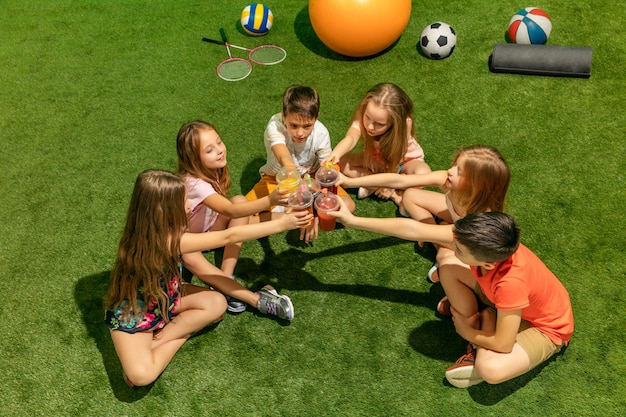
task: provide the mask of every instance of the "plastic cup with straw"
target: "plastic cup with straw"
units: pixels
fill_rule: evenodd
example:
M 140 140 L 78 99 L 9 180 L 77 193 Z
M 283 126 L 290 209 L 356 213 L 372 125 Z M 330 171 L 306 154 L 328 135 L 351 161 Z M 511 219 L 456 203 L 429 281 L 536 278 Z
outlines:
M 297 190 L 302 180 L 300 174 L 296 168 L 288 166 L 284 166 L 278 171 L 276 175 L 276 180 L 280 191 L 286 190 L 285 189 L 292 193 Z
M 339 196 L 325 189 L 324 188 L 315 199 L 314 204 L 319 220 L 319 225 L 322 231 L 333 231 L 336 225 L 336 218 L 327 214 L 329 212 L 339 210 L 340 206 Z
M 294 210 L 298 211 L 305 210 L 312 214 L 313 212 L 313 208 L 314 196 L 312 192 L 308 190 L 307 184 L 302 183 L 297 190 L 293 192 L 289 195 L 288 202 L 289 206 Z M 310 227 L 313 221 L 312 220 L 304 226 L 302 228 Z
M 339 172 L 335 167 L 333 163 L 328 162 L 322 167 L 320 167 L 316 173 L 316 180 L 319 181 L 321 187 L 327 189 L 332 193 L 337 194 L 337 186 L 335 185 L 339 178 L 340 177 Z

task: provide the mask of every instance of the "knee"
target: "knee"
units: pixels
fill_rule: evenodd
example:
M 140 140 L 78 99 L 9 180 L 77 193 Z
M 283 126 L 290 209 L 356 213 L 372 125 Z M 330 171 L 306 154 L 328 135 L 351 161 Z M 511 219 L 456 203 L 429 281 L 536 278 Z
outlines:
M 246 197 L 242 195 L 237 195 L 235 196 L 234 196 L 229 200 L 233 203 L 239 203 L 246 202 L 248 201 Z
M 446 247 L 440 247 L 436 255 L 436 260 L 440 266 L 450 264 L 460 264 L 454 252 Z
M 211 324 L 217 318 L 223 315 L 227 308 L 227 303 L 226 299 L 224 295 L 217 291 L 209 291 L 207 296 L 208 298 L 207 304 L 208 320 Z
M 154 369 L 150 367 L 145 364 L 136 363 L 129 369 L 124 369 L 124 373 L 128 383 L 129 382 L 134 386 L 145 386 L 150 384 L 155 381 L 158 376 L 154 374 Z
M 485 381 L 489 384 L 498 384 L 508 379 L 506 376 L 508 371 L 503 367 L 502 363 L 494 358 L 478 360 L 478 357 L 475 363 L 475 369 Z

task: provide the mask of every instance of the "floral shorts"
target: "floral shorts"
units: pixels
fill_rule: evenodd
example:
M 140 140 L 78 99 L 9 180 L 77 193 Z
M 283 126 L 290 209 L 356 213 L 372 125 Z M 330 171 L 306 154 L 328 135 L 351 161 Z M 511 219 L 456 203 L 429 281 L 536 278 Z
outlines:
M 138 299 L 138 314 L 126 315 L 129 306 L 126 299 L 113 310 L 106 310 L 104 319 L 107 326 L 112 330 L 119 330 L 128 333 L 133 333 L 145 331 L 153 331 L 162 329 L 176 314 L 176 310 L 180 300 L 181 286 L 179 277 L 177 275 L 165 285 L 163 287 L 167 295 L 167 311 L 162 312 L 156 299 L 151 301 L 147 306 L 143 300 L 142 293 Z

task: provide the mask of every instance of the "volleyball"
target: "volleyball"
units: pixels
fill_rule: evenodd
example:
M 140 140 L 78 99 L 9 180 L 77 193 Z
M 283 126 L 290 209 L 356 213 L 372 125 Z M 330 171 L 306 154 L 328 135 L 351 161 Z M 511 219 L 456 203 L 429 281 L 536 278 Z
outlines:
M 550 16 L 543 10 L 535 7 L 528 7 L 517 12 L 512 18 L 509 24 L 508 35 L 512 43 L 521 44 L 545 44 L 550 34 L 552 27 Z
M 259 36 L 264 35 L 269 32 L 273 24 L 273 15 L 270 8 L 260 3 L 251 3 L 244 8 L 241 14 L 241 25 L 246 33 L 253 36 Z

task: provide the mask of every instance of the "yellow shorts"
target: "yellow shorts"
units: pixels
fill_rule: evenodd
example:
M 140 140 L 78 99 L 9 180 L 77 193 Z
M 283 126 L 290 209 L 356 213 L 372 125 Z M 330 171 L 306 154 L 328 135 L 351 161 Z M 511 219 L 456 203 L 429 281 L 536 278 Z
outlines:
M 277 186 L 277 182 L 275 176 L 263 175 L 259 182 L 256 183 L 252 190 L 247 193 L 246 196 L 247 199 L 253 201 L 262 198 L 271 194 Z M 341 186 L 337 186 L 337 195 L 341 197 L 349 195 Z

